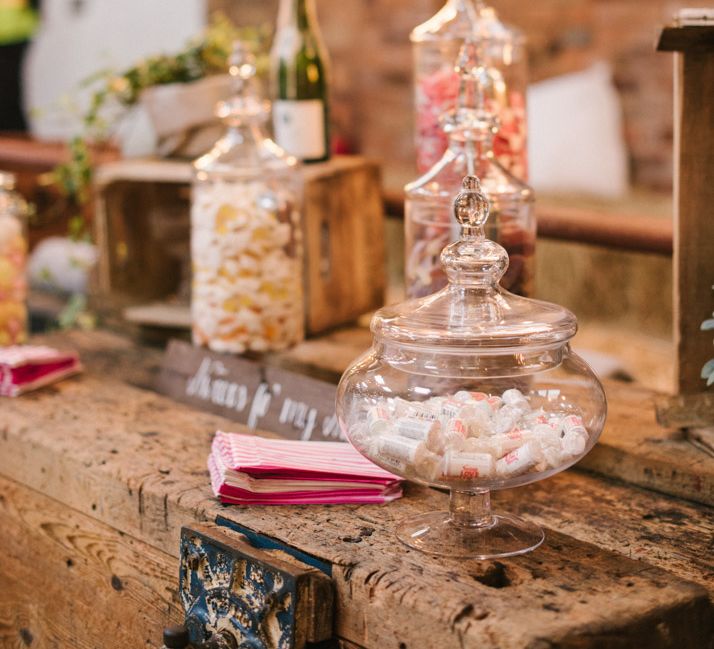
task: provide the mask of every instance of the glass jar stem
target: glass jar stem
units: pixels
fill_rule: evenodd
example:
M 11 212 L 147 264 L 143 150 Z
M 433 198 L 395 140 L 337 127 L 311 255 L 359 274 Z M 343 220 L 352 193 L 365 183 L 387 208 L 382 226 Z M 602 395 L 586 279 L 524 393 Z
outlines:
M 450 506 L 449 511 L 451 523 L 462 527 L 490 527 L 494 522 L 494 518 L 491 510 L 490 491 L 485 489 L 471 491 L 451 490 L 450 495 Z

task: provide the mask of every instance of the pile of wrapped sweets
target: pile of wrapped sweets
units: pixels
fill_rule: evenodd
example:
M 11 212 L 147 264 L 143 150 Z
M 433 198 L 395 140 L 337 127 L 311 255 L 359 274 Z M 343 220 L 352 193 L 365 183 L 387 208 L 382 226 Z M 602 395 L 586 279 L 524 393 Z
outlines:
M 541 472 L 564 465 L 585 452 L 589 437 L 580 415 L 564 412 L 547 412 L 541 408 L 533 409 L 525 396 L 518 389 L 508 389 L 499 397 L 480 392 L 461 391 L 449 397 L 434 397 L 426 401 L 414 402 L 398 398 L 390 398 L 363 411 L 363 418 L 352 427 L 350 438 L 356 446 L 370 458 L 402 475 L 411 475 L 429 482 L 456 480 L 502 480 L 533 472 Z

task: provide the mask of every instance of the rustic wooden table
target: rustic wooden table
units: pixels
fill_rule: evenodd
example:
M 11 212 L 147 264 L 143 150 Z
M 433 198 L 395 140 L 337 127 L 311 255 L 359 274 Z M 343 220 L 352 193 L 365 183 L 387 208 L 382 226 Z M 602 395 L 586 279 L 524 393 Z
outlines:
M 59 334 L 48 341 L 79 350 L 88 371 L 81 376 L 14 400 L 0 401 L 0 524 L 4 553 L 0 565 L 0 647 L 157 647 L 163 625 L 183 619 L 177 592 L 180 526 L 222 520 L 314 557 L 331 577 L 335 593 L 335 636 L 343 647 L 376 649 L 471 648 L 487 649 L 606 648 L 711 648 L 714 644 L 714 563 L 714 458 L 688 444 L 676 431 L 659 429 L 654 420 L 652 393 L 632 385 L 609 383 L 610 417 L 601 441 L 579 467 L 537 484 L 494 495 L 495 502 L 546 527 L 546 543 L 530 555 L 499 561 L 459 561 L 423 556 L 396 543 L 392 532 L 395 521 L 409 514 L 447 506 L 445 493 L 408 485 L 403 499 L 384 506 L 222 507 L 211 496 L 205 463 L 212 435 L 217 428 L 238 429 L 238 424 L 178 404 L 149 390 L 162 353 L 106 332 Z M 342 330 L 269 360 L 273 363 L 334 377 L 369 343 L 368 331 Z

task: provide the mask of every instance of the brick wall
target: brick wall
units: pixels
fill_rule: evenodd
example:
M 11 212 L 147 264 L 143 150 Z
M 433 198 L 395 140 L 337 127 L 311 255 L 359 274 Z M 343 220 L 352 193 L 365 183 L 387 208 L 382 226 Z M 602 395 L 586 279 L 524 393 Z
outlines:
M 654 46 L 659 30 L 681 2 L 665 0 L 542 0 L 525 4 L 520 0 L 491 0 L 503 19 L 523 29 L 528 37 L 531 80 L 538 80 L 581 69 L 596 59 L 605 59 L 612 63 L 616 85 L 622 98 L 626 140 L 630 154 L 632 180 L 635 185 L 650 189 L 667 190 L 671 189 L 672 143 L 672 56 L 655 53 Z M 386 184 L 395 187 L 413 175 L 411 92 L 411 53 L 408 35 L 411 29 L 434 13 L 443 2 L 435 0 L 317 0 L 319 16 L 333 63 L 333 117 L 337 132 L 361 152 L 384 161 Z M 221 8 L 240 23 L 273 22 L 278 0 L 208 0 L 212 9 Z

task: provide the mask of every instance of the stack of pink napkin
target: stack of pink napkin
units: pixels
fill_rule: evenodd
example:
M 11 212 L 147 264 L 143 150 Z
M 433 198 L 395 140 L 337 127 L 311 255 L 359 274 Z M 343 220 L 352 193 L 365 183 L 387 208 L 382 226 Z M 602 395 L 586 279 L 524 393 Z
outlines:
M 208 464 L 214 493 L 224 503 L 247 504 L 316 504 L 385 503 L 401 496 L 401 479 L 375 465 L 358 453 L 351 445 L 345 443 L 281 440 L 218 431 L 214 438 Z
M 7 396 L 14 397 L 26 392 L 46 385 L 78 372 L 82 369 L 77 353 L 60 351 L 46 346 L 18 345 L 0 348 L 0 396 Z

